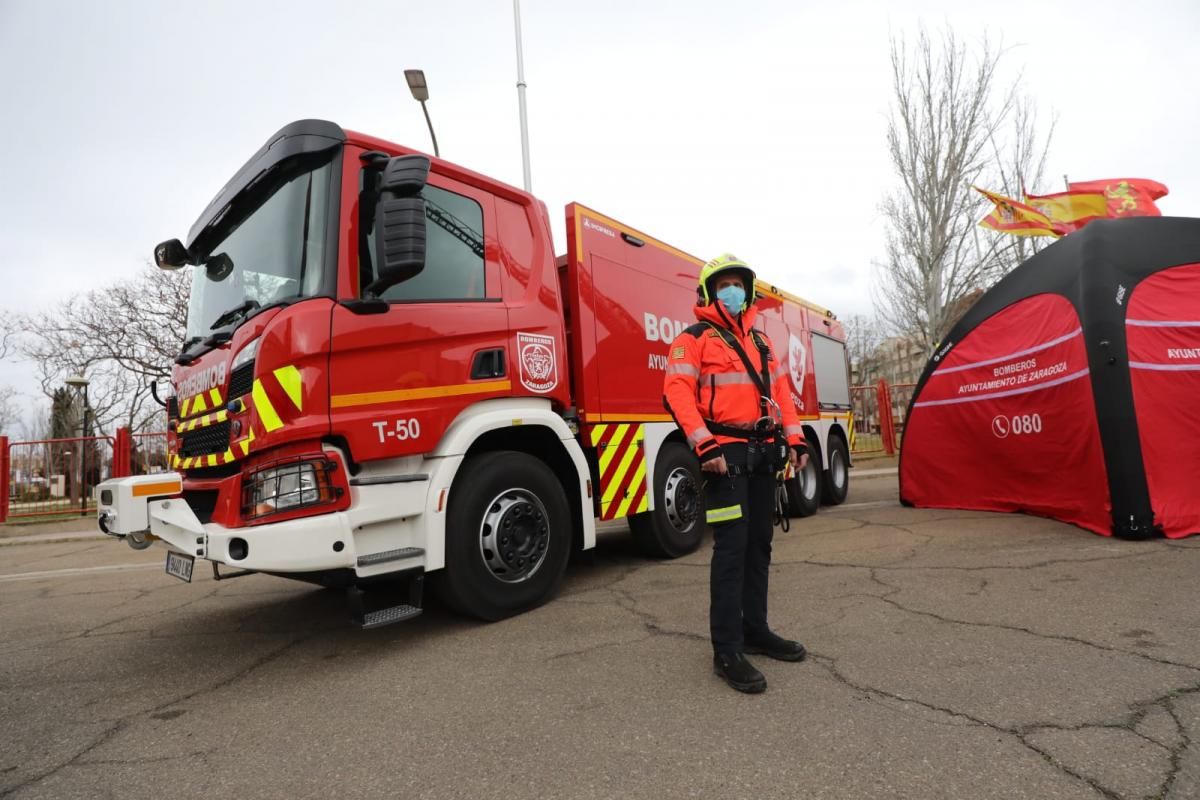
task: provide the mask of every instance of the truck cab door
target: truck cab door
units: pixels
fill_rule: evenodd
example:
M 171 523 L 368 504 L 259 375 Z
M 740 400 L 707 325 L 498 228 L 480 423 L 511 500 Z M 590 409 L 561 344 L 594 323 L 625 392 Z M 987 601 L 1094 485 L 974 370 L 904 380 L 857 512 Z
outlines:
M 467 406 L 480 400 L 511 395 L 510 360 L 507 356 L 508 312 L 501 298 L 494 199 L 490 194 L 432 172 L 423 193 L 427 210 L 427 258 L 423 272 L 382 292 L 388 308 L 376 313 L 358 313 L 342 303 L 333 307 L 330 367 L 330 406 L 332 434 L 345 437 L 357 462 L 430 452 L 453 419 Z M 373 224 L 360 218 L 357 206 L 350 214 L 348 254 L 356 293 L 374 279 L 371 257 L 362 258 L 373 249 Z

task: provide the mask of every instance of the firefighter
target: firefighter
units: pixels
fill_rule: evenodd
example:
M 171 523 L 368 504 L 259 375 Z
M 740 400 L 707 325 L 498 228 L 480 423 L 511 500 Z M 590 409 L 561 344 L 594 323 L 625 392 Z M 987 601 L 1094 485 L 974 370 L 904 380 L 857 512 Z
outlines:
M 765 334 L 752 328 L 757 314 L 754 273 L 746 263 L 727 253 L 703 265 L 699 275 L 695 315 L 699 322 L 683 331 L 670 345 L 664 385 L 664 402 L 700 461 L 705 479 L 704 489 L 707 521 L 715 529 L 710 578 L 710 625 L 715 673 L 740 692 L 756 693 L 766 690 L 766 679 L 744 654 L 759 654 L 785 661 L 803 661 L 806 648 L 771 631 L 767 622 L 768 577 L 779 474 L 789 462 L 793 469 L 804 469 L 808 456 L 788 384 L 788 370 L 774 355 Z

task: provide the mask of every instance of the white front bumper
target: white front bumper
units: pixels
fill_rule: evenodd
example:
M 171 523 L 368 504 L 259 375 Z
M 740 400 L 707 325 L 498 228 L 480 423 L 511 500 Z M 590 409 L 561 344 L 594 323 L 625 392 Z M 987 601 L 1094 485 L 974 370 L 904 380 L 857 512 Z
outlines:
M 173 548 L 192 555 L 243 569 L 271 572 L 306 572 L 342 568 L 355 568 L 357 556 L 346 512 L 337 512 L 249 527 L 230 529 L 214 523 L 202 524 L 182 498 L 149 501 L 148 510 L 150 532 Z M 245 549 L 245 556 L 237 560 L 230 555 L 231 543 L 240 539 L 238 550 Z
M 177 473 L 164 473 L 109 480 L 97 486 L 98 515 L 101 531 L 117 537 L 148 532 L 177 551 L 243 569 L 268 572 L 307 572 L 343 568 L 355 569 L 358 556 L 348 512 L 337 512 L 255 526 L 232 529 L 213 523 L 202 523 L 181 495 L 183 478 Z M 245 550 L 244 558 L 234 559 L 230 552 L 234 539 L 241 540 L 235 550 Z

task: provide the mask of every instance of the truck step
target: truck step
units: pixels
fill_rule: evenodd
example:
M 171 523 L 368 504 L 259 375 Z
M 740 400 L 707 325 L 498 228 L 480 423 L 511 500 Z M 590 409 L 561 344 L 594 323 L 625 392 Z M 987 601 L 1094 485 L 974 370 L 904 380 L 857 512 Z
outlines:
M 392 561 L 408 559 L 423 556 L 425 552 L 423 548 L 408 547 L 396 549 L 360 556 L 357 560 L 357 566 L 362 567 L 375 565 Z
M 405 578 L 373 583 L 361 588 L 356 586 L 348 587 L 347 596 L 353 622 L 365 631 L 415 618 L 422 613 L 424 577 L 423 573 L 409 575 Z
M 418 616 L 423 612 L 421 608 L 405 604 L 395 606 L 365 613 L 360 624 L 361 629 L 367 630 L 411 619 Z

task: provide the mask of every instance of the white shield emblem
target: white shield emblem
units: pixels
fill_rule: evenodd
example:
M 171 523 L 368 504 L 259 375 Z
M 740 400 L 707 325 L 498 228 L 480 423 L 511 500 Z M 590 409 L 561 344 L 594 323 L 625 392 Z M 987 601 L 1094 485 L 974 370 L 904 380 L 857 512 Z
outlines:
M 807 371 L 807 348 L 802 340 L 789 332 L 789 371 L 794 391 L 801 399 L 804 395 L 804 383 Z
M 520 381 L 525 388 L 536 393 L 545 393 L 553 390 L 558 383 L 555 341 L 553 337 L 518 332 L 518 338 Z

